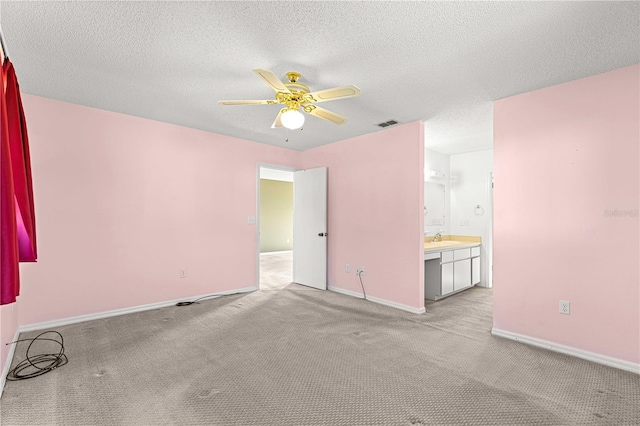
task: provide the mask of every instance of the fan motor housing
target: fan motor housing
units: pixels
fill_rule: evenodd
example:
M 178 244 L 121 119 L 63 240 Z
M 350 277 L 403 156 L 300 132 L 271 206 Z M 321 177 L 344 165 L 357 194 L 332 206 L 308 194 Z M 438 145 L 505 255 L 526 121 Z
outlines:
M 283 83 L 291 92 L 309 93 L 310 91 L 309 87 L 300 83 L 294 82 Z

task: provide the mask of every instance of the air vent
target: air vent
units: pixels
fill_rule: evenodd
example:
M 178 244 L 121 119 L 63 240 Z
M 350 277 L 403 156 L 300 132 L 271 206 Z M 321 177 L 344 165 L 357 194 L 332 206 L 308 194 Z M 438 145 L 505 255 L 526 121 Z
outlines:
M 399 123 L 395 120 L 389 120 L 389 121 L 377 124 L 377 126 L 384 128 L 393 125 L 397 124 Z

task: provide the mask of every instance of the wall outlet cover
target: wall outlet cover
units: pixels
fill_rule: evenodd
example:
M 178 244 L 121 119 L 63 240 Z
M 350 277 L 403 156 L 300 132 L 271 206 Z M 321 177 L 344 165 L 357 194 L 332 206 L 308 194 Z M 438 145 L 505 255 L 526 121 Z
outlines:
M 570 315 L 570 302 L 568 301 L 560 300 L 559 305 L 559 312 L 563 314 Z

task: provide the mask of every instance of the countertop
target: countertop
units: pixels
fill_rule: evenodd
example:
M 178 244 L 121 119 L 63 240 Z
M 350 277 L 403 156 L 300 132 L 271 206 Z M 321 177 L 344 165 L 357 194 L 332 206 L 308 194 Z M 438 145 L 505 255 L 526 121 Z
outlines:
M 464 248 L 476 247 L 481 245 L 481 242 L 467 241 L 462 241 L 445 240 L 437 242 L 424 242 L 424 252 L 426 253 L 446 251 Z

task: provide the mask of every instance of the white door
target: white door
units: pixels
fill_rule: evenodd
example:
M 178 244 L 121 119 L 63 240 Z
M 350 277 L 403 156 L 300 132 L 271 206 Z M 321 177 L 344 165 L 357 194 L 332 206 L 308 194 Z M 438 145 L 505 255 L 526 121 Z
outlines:
M 293 238 L 293 282 L 323 290 L 327 289 L 327 237 L 326 216 L 327 194 L 327 168 L 322 167 L 294 172 L 294 203 Z

